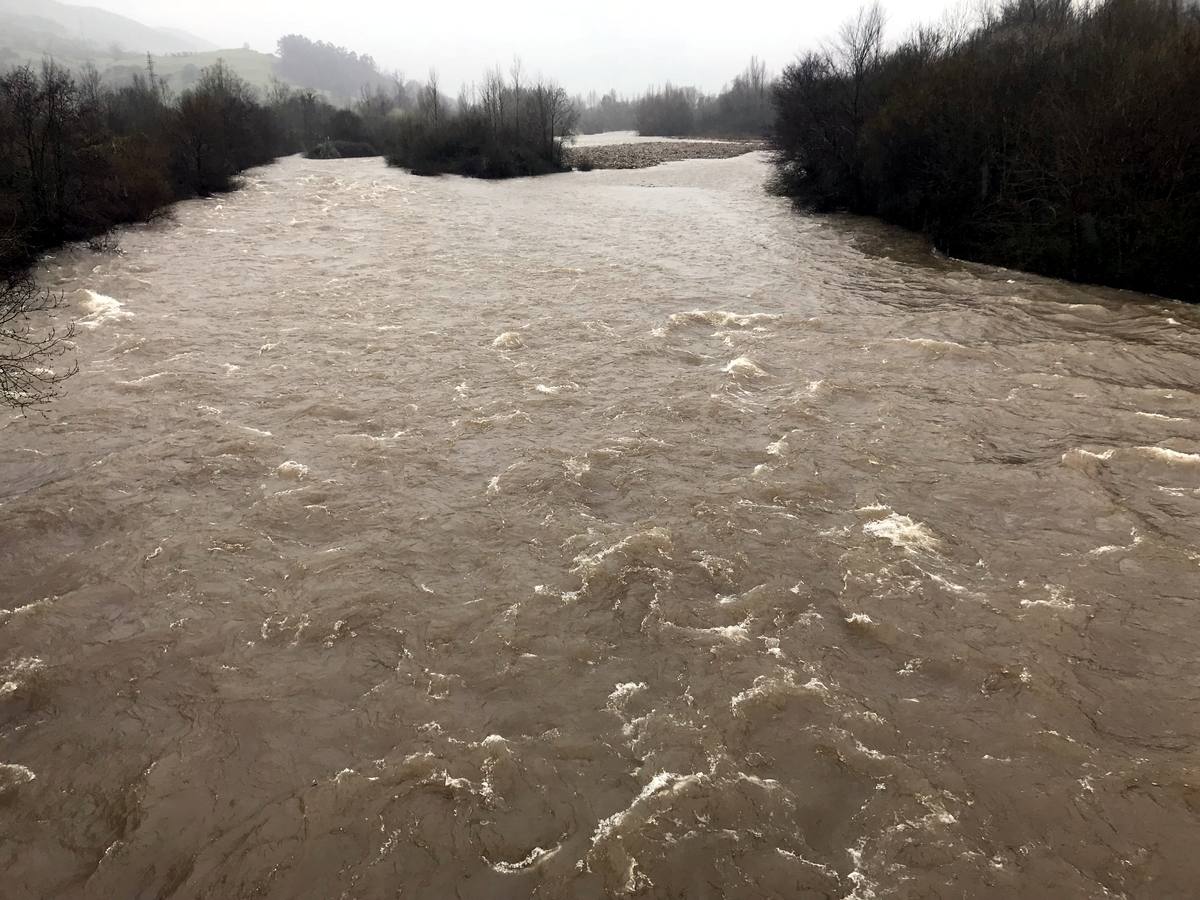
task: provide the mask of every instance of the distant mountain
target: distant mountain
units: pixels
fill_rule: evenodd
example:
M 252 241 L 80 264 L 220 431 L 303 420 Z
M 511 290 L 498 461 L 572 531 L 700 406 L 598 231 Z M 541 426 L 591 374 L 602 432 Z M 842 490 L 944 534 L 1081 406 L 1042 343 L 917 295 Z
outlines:
M 216 49 L 214 45 L 184 31 L 152 28 L 134 20 L 96 7 L 71 5 L 51 0 L 0 0 L 0 45 L 15 50 L 38 50 L 51 53 L 60 52 L 63 46 L 84 44 L 107 51 L 118 47 L 126 53 L 150 53 L 161 54 L 206 51 Z

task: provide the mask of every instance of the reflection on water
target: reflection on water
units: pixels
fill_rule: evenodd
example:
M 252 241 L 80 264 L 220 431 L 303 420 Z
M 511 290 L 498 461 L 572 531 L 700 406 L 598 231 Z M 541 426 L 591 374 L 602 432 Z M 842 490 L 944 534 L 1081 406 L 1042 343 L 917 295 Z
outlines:
M 42 273 L 78 307 L 80 373 L 45 418 L 7 419 L 0 431 L 0 864 L 8 897 L 672 897 L 1185 896 L 1195 889 L 1200 785 L 1197 758 L 1200 634 L 1194 619 L 1200 573 L 1200 316 L 1176 304 L 940 260 L 911 239 L 863 221 L 802 218 L 761 190 L 767 160 L 758 156 L 498 183 L 412 178 L 375 161 L 286 161 L 254 174 L 243 193 L 180 205 L 176 223 L 129 230 L 121 257 L 62 252 Z

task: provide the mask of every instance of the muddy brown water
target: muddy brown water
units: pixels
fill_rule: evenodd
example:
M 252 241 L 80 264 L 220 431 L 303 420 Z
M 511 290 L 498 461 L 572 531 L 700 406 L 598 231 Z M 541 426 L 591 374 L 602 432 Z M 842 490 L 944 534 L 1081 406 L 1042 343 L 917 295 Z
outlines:
M 940 259 L 915 239 L 861 220 L 805 218 L 762 191 L 768 160 L 761 155 L 499 183 L 410 177 L 375 160 L 282 163 L 252 173 L 243 192 L 178 206 L 175 221 L 126 231 L 121 256 L 62 251 L 40 272 L 81 317 L 77 375 L 44 417 L 6 417 L 0 430 L 0 890 L 4 898 L 561 898 L 1184 897 L 1200 882 L 1200 314 L 1179 304 Z

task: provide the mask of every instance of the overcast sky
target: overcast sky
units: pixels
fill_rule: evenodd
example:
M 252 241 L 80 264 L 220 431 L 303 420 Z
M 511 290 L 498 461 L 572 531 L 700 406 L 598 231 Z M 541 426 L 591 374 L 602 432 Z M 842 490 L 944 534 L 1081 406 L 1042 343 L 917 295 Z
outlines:
M 460 83 L 477 80 L 484 69 L 520 56 L 527 72 L 547 74 L 575 93 L 614 88 L 623 93 L 640 93 L 647 85 L 670 81 L 716 91 L 756 54 L 776 72 L 799 52 L 829 36 L 859 5 L 818 0 L 769 0 L 762 2 L 691 0 L 540 0 L 458 0 L 436 3 L 419 0 L 160 0 L 72 0 L 79 5 L 95 5 L 136 18 L 148 25 L 182 28 L 222 46 L 238 47 L 247 42 L 255 49 L 273 51 L 276 39 L 285 33 L 299 33 L 371 54 L 384 69 L 400 69 L 407 77 L 423 79 L 431 66 L 438 70 L 444 90 L 453 94 Z M 954 0 L 896 0 L 884 3 L 891 37 L 898 37 L 914 24 L 937 19 Z

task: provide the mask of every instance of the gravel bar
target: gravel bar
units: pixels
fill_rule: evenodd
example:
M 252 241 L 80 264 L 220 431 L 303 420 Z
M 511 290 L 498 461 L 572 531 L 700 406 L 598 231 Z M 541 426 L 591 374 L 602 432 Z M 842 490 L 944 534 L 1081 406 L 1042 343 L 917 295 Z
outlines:
M 613 169 L 631 169 L 652 167 L 665 162 L 693 159 L 723 159 L 767 149 L 767 145 L 760 141 L 664 141 L 656 142 L 617 144 L 568 148 L 568 162 L 576 168 Z

